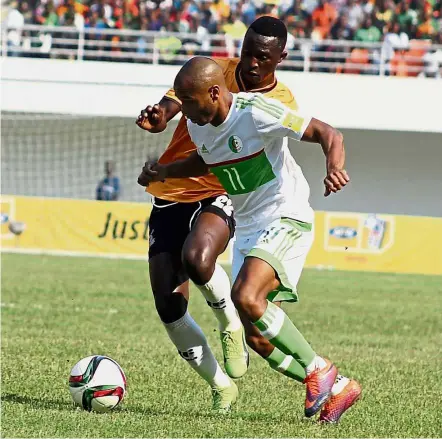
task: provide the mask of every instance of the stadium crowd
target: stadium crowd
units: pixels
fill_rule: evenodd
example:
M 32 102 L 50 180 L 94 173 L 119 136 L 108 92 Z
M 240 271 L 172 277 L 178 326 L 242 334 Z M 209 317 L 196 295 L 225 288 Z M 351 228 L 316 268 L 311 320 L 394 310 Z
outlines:
M 74 26 L 78 29 L 86 28 L 97 29 L 126 29 L 146 31 L 165 31 L 187 33 L 205 54 L 213 56 L 227 56 L 225 45 L 221 41 L 219 50 L 214 49 L 214 42 L 209 43 L 208 36 L 225 34 L 242 38 L 248 25 L 261 15 L 272 15 L 283 19 L 289 31 L 288 49 L 295 48 L 297 39 L 308 38 L 317 43 L 316 50 L 344 52 L 341 61 L 348 59 L 349 53 L 345 48 L 337 49 L 320 46 L 320 42 L 325 39 L 348 40 L 359 42 L 384 42 L 384 59 L 392 60 L 397 52 L 409 48 L 411 40 L 424 40 L 429 43 L 442 44 L 442 0 L 162 0 L 15 0 L 9 3 L 9 12 L 6 20 L 9 28 L 17 28 L 25 24 L 38 24 L 46 26 Z M 368 56 L 371 64 L 376 63 L 372 53 L 368 55 L 363 49 L 353 56 L 356 61 Z M 136 51 L 143 54 L 143 38 L 138 38 Z

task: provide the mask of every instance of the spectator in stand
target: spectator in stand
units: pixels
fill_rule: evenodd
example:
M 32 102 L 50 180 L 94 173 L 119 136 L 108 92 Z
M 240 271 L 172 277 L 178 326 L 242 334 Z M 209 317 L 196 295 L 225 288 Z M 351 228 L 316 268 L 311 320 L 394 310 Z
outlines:
M 6 22 L 8 29 L 7 41 L 8 47 L 8 56 L 20 56 L 20 49 L 22 41 L 22 29 L 25 23 L 25 19 L 18 2 L 11 2 L 11 7 L 6 18 Z
M 401 24 L 397 21 L 393 21 L 387 25 L 387 32 L 383 38 L 383 42 L 381 50 L 381 58 L 378 60 L 379 64 L 382 59 L 385 64 L 385 71 L 384 73 L 388 76 L 390 73 L 390 63 L 393 59 L 397 51 L 401 53 L 408 48 L 409 44 L 409 40 L 408 36 L 405 32 L 401 31 Z
M 322 39 L 327 38 L 329 34 L 331 28 L 334 24 L 337 18 L 337 12 L 335 8 L 326 0 L 318 0 L 318 5 L 315 9 L 312 14 L 312 19 L 313 31 L 317 33 Z
M 59 23 L 59 17 L 57 14 L 54 4 L 52 0 L 49 0 L 42 9 L 41 7 L 39 12 L 37 12 L 37 18 L 36 16 L 37 23 L 42 25 L 49 26 L 57 26 Z
M 425 54 L 423 58 L 424 64 L 424 68 L 422 72 L 417 77 L 439 78 L 438 79 L 442 78 L 442 50 L 431 50 Z M 442 43 L 442 37 L 440 41 Z
M 217 22 L 223 21 L 222 20 L 222 18 L 228 18 L 230 14 L 230 7 L 228 3 L 223 0 L 213 0 L 213 1 L 212 5 L 210 9 Z
M 365 14 L 370 15 L 373 11 L 373 4 L 372 0 L 362 0 L 361 5 Z
M 381 40 L 382 34 L 380 30 L 375 26 L 373 25 L 371 17 L 367 16 L 364 21 L 361 28 L 356 31 L 354 38 L 355 41 L 368 42 L 378 42 Z
M 279 16 L 289 28 L 288 46 L 303 51 L 303 55 L 290 53 L 289 59 L 303 62 L 303 56 L 310 56 L 311 51 L 332 51 L 347 56 L 347 51 L 321 43 L 324 38 L 351 40 L 365 42 L 382 42 L 382 54 L 370 48 L 370 59 L 380 62 L 383 56 L 387 59 L 394 53 L 398 40 L 405 41 L 404 33 L 411 39 L 429 39 L 442 42 L 442 0 L 21 0 L 10 3 L 10 10 L 6 23 L 8 27 L 8 55 L 14 53 L 19 56 L 35 56 L 37 46 L 29 37 L 37 34 L 22 30 L 23 24 L 34 24 L 99 29 L 127 29 L 158 32 L 176 32 L 192 34 L 187 38 L 179 37 L 179 54 L 186 56 L 198 54 L 226 56 L 239 46 L 232 39 L 259 16 L 266 15 Z M 132 36 L 115 34 L 110 36 L 99 33 L 86 34 L 85 59 L 117 60 L 108 56 L 110 51 L 127 52 L 127 57 L 118 56 L 118 60 L 129 62 L 149 61 L 152 57 L 151 50 L 153 39 L 151 35 Z M 77 33 L 64 31 L 41 33 L 54 38 L 51 48 L 76 50 L 78 43 L 60 43 L 61 40 L 68 40 Z M 227 35 L 211 49 L 210 35 Z M 309 37 L 315 44 L 304 47 L 296 40 Z M 175 58 L 171 61 L 161 54 L 159 62 L 183 63 Z M 322 59 L 322 55 L 310 58 L 314 61 L 331 61 L 330 56 Z M 134 44 L 124 46 L 120 42 Z M 138 53 L 136 57 L 132 55 L 134 51 Z
M 256 7 L 255 6 L 252 0 L 245 0 L 241 8 L 241 11 L 244 23 L 248 26 L 256 19 L 257 15 Z
M 354 35 L 353 29 L 350 25 L 350 21 L 348 15 L 344 13 L 344 14 L 340 15 L 338 19 L 332 28 L 330 34 L 331 38 L 337 40 L 352 40 Z
M 364 10 L 361 4 L 360 0 L 347 0 L 347 5 L 343 10 L 348 16 L 348 26 L 353 30 L 359 28 L 365 16 Z
M 383 38 L 383 47 L 384 57 L 386 60 L 390 60 L 393 58 L 395 50 L 406 50 L 409 45 L 409 38 L 407 34 L 401 30 L 401 24 L 397 21 L 393 21 L 387 25 L 387 32 Z
M 378 27 L 381 32 L 385 27 L 388 24 L 393 20 L 394 14 L 392 0 L 376 0 L 375 6 L 373 11 L 374 13 L 373 20 L 374 24 Z
M 302 7 L 301 0 L 293 0 L 291 5 L 285 12 L 281 17 L 288 25 L 294 26 L 301 21 L 305 21 L 308 16 L 306 12 Z M 305 27 L 307 23 L 303 23 L 303 27 Z
M 411 9 L 409 0 L 402 0 L 397 8 L 397 12 L 396 19 L 400 25 L 402 30 L 406 31 L 406 30 L 410 29 L 412 25 L 416 25 L 418 21 L 418 16 L 416 11 Z
M 432 10 L 428 9 L 422 11 L 422 15 L 421 22 L 417 28 L 417 37 L 420 39 L 431 39 L 438 33 L 438 29 L 439 25 L 437 21 L 433 16 Z
M 33 24 L 34 20 L 34 16 L 33 12 L 30 7 L 28 2 L 23 0 L 20 4 L 20 12 L 22 13 L 24 20 L 24 24 Z
M 437 24 L 439 33 L 442 33 L 442 0 L 436 4 L 434 8 L 433 14 L 433 18 L 435 19 Z
M 99 183 L 96 190 L 96 199 L 99 200 L 114 201 L 118 199 L 120 194 L 120 181 L 118 177 L 114 175 L 115 169 L 115 164 L 113 161 L 109 160 L 105 162 L 105 176 Z

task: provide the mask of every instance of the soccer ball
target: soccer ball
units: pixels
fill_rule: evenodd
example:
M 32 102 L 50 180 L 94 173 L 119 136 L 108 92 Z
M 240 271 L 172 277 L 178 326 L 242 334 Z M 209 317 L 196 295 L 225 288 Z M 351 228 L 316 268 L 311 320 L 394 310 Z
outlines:
M 72 368 L 69 379 L 69 389 L 75 404 L 88 411 L 103 412 L 107 412 L 115 408 L 123 399 L 126 389 L 126 378 L 124 372 L 117 362 L 110 358 L 105 356 L 94 355 L 82 359 Z

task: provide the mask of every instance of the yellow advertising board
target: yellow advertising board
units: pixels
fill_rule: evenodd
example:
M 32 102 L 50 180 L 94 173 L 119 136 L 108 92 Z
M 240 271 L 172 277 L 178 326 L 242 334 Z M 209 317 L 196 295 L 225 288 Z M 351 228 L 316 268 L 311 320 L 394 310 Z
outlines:
M 147 259 L 149 238 L 148 222 L 152 206 L 147 203 L 114 202 L 45 198 L 10 196 L 1 196 L 1 250 L 28 253 L 39 253 L 130 258 L 131 259 Z M 17 236 L 10 232 L 11 225 L 15 222 L 24 222 L 25 230 L 21 235 Z M 221 261 L 230 261 L 230 256 L 228 251 L 221 256 Z
M 317 212 L 315 218 L 315 238 L 314 243 L 307 258 L 307 266 L 328 269 L 404 273 L 437 274 L 442 275 L 442 218 L 339 212 Z
M 7 196 L 2 196 L 1 201 L 1 250 L 28 253 L 41 253 L 147 259 L 149 235 L 148 222 L 151 209 L 151 204 Z M 317 212 L 315 219 L 315 240 L 307 259 L 307 266 L 327 269 L 407 273 L 442 274 L 442 218 L 437 218 L 339 212 Z M 10 232 L 16 222 L 24 223 L 25 230 L 18 236 Z M 231 257 L 230 248 L 221 257 L 221 262 L 229 262 Z

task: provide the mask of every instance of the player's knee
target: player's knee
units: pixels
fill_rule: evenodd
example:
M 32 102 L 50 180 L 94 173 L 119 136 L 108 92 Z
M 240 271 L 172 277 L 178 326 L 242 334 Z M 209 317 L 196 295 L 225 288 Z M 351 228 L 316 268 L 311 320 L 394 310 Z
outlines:
M 241 284 L 235 284 L 232 289 L 232 300 L 239 313 L 246 315 L 249 319 L 253 319 L 258 314 L 261 307 L 257 296 L 254 288 L 250 287 L 243 283 Z
M 182 256 L 183 264 L 188 275 L 193 282 L 198 285 L 204 285 L 209 282 L 213 274 L 215 266 L 215 262 L 207 250 L 188 246 L 184 246 Z
M 167 294 L 155 295 L 155 304 L 158 314 L 160 318 L 163 323 L 171 323 L 178 320 L 183 317 L 187 310 L 187 301 L 182 294 L 176 293 L 169 293 Z

